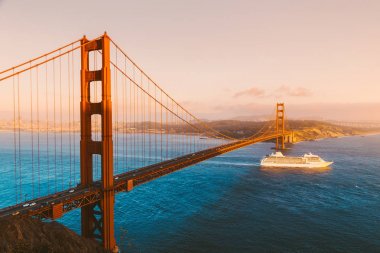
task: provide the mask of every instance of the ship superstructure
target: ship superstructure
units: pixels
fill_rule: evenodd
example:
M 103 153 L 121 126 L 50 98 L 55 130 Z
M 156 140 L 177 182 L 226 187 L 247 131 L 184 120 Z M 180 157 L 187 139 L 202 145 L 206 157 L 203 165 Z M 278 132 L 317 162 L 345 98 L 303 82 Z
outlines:
M 310 153 L 304 155 L 299 157 L 285 156 L 280 152 L 276 152 L 264 157 L 261 161 L 261 166 L 266 167 L 281 167 L 304 168 L 320 168 L 327 167 L 333 163 L 334 162 L 329 162 L 324 160 L 317 155 Z

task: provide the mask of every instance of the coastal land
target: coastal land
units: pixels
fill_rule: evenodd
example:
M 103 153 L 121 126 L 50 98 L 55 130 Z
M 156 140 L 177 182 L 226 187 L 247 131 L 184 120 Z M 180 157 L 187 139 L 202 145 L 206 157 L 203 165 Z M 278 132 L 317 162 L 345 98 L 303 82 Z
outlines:
M 284 128 L 289 131 L 289 130 L 294 132 L 295 142 L 308 141 L 313 141 L 328 138 L 337 138 L 346 136 L 365 135 L 376 134 L 380 133 L 380 125 L 372 125 L 367 127 L 366 125 L 356 126 L 351 126 L 339 125 L 324 121 L 306 120 L 287 120 Z M 262 122 L 248 121 L 227 120 L 223 121 L 217 121 L 207 122 L 210 126 L 226 135 L 236 138 L 246 138 L 252 136 L 264 134 L 267 132 L 274 131 L 275 122 L 271 121 L 260 121 Z
M 286 131 L 294 131 L 294 142 L 311 141 L 327 138 L 337 138 L 347 136 L 376 134 L 380 133 L 380 123 L 372 124 L 362 124 L 342 125 L 325 121 L 307 120 L 287 120 L 285 126 Z M 147 122 L 129 122 L 124 124 L 118 123 L 113 126 L 114 132 L 130 134 L 136 133 L 157 134 L 173 134 L 208 135 L 208 130 L 202 123 L 192 122 L 194 127 L 184 124 L 179 124 Z M 219 120 L 217 121 L 207 121 L 208 126 L 227 136 L 235 138 L 245 138 L 259 136 L 266 133 L 275 131 L 275 121 L 251 121 L 229 120 Z M 43 122 L 38 123 L 6 121 L 0 121 L 0 131 L 7 132 L 33 132 L 66 133 L 79 133 L 80 129 L 80 122 L 63 123 Z M 97 132 L 101 131 L 100 122 L 93 125 L 93 131 Z M 205 129 L 205 133 L 194 132 L 194 129 Z

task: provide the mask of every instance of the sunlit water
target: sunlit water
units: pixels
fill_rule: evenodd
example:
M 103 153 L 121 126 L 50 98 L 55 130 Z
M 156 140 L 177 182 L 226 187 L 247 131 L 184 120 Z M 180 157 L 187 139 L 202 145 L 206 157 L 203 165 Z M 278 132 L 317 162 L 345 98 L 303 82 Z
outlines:
M 325 159 L 334 161 L 331 169 L 317 170 L 261 169 L 258 161 L 265 155 L 271 152 L 272 143 L 261 143 L 220 156 L 138 187 L 130 192 L 117 195 L 115 209 L 115 221 L 117 244 L 126 252 L 295 252 L 380 252 L 380 135 L 361 137 L 349 137 L 337 139 L 329 139 L 313 142 L 305 142 L 294 145 L 286 153 L 290 155 L 300 155 L 310 151 L 319 155 Z M 65 215 L 60 221 L 75 231 L 80 232 L 80 224 L 79 209 Z M 12 156 L 2 155 L 2 162 L 12 164 Z M 1 193 L 6 191 L 7 181 L 3 180 L 0 186 Z M 2 199 L 2 207 L 10 201 L 6 199 Z

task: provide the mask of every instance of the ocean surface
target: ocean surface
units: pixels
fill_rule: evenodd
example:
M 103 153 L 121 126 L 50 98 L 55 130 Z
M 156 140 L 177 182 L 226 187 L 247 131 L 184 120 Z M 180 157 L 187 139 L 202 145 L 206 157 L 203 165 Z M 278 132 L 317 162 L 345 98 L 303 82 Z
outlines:
M 115 226 L 117 243 L 123 252 L 161 252 L 165 253 L 192 252 L 303 252 L 307 253 L 320 252 L 380 252 L 380 134 L 362 137 L 358 136 L 299 143 L 291 146 L 284 152 L 288 155 L 302 155 L 308 151 L 319 155 L 326 160 L 333 160 L 334 164 L 328 169 L 264 169 L 259 166 L 260 159 L 271 152 L 272 143 L 261 143 L 225 154 L 135 188 L 132 192 L 117 195 L 115 207 Z M 14 158 L 11 154 L 13 150 L 2 145 L 0 156 L 4 168 L 0 189 L 1 208 L 11 203 L 8 195 L 14 191 L 12 168 Z M 79 233 L 80 229 L 79 209 L 66 215 L 59 221 Z

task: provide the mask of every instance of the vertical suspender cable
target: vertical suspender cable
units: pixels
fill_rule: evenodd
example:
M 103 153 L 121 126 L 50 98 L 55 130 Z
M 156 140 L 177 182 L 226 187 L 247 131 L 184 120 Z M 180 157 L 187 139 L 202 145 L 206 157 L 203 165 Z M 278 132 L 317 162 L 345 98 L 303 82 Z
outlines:
M 68 120 L 69 128 L 69 186 L 71 189 L 72 183 L 72 159 L 71 140 L 71 81 L 70 70 L 71 72 L 70 63 L 70 54 L 67 55 L 68 65 L 68 112 L 69 122 Z
M 140 145 L 142 145 L 138 142 L 140 142 L 139 131 L 140 130 L 139 121 L 140 117 L 139 112 L 139 91 L 138 86 L 137 88 L 135 84 L 136 91 L 135 89 L 135 95 L 136 101 L 135 99 L 135 104 L 136 112 L 135 110 L 136 116 L 136 129 L 138 129 L 136 138 L 137 148 L 136 146 L 137 152 L 136 156 L 137 155 L 136 159 L 137 163 L 136 166 L 139 167 L 140 165 L 140 152 L 141 154 L 140 147 L 141 149 Z
M 137 86 L 136 101 L 136 106 L 137 120 L 137 124 L 139 131 L 138 130 L 137 147 L 139 152 L 138 153 L 138 166 L 141 167 L 142 155 L 143 150 L 142 141 L 142 136 L 141 132 L 142 126 L 142 112 L 140 106 L 141 104 L 140 89 L 139 90 Z M 137 80 L 136 82 L 138 82 Z
M 179 115 L 178 106 L 176 103 L 176 115 L 177 113 L 176 122 L 176 136 L 177 134 L 176 141 L 177 145 L 176 146 L 176 156 L 180 156 L 180 136 L 181 132 L 180 134 L 179 121 Z
M 133 140 L 133 146 L 134 152 L 133 150 L 134 164 L 134 168 L 136 168 L 136 86 L 134 83 L 133 88 L 133 94 L 134 100 L 133 98 L 134 104 L 133 102 L 134 119 L 134 123 Z M 135 82 L 135 69 L 133 65 L 133 79 Z
M 161 148 L 161 162 L 163 159 L 163 145 L 162 141 L 163 143 L 162 132 L 163 132 L 162 125 L 163 114 L 162 101 L 162 92 L 161 90 L 160 105 L 160 109 L 161 107 L 160 112 L 161 116 L 160 117 L 160 132 L 161 138 L 160 136 Z
M 20 191 L 19 189 L 20 196 L 19 200 L 21 203 L 22 199 L 22 169 L 21 150 L 21 131 L 20 126 L 21 122 L 20 105 L 20 84 L 19 75 L 17 75 L 17 84 L 18 110 L 18 157 L 19 163 L 18 161 L 19 167 L 19 183 Z
M 193 152 L 197 151 L 196 150 L 195 141 L 196 133 L 194 130 L 193 135 Z
M 37 95 L 37 154 L 38 154 L 37 158 L 38 170 L 38 196 L 40 196 L 40 183 L 41 185 L 40 178 L 40 128 L 39 109 L 39 76 L 38 65 L 36 68 L 36 77 Z
M 170 125 L 171 133 L 171 142 L 170 140 L 171 146 L 171 158 L 175 157 L 174 156 L 175 143 L 174 140 L 175 136 L 174 135 L 174 119 L 175 115 L 174 114 L 173 101 L 174 100 L 170 99 L 171 103 L 171 112 L 172 110 L 171 117 Z
M 179 151 L 181 157 L 183 153 L 183 147 L 184 143 L 183 145 L 184 133 L 184 129 L 182 123 L 183 116 L 183 112 L 180 108 L 179 115 L 180 115 L 179 120 L 179 126 L 181 133 L 179 140 L 180 145 L 179 146 Z
M 176 144 L 176 156 L 179 156 L 179 148 L 180 148 L 179 144 L 180 136 L 179 119 L 178 105 L 176 103 L 174 104 L 176 109 L 175 108 L 176 113 L 175 122 L 176 136 L 175 140 Z
M 133 106 L 132 105 L 132 83 L 130 79 L 129 82 L 129 124 L 130 132 L 132 135 L 129 135 L 129 140 L 127 144 L 130 148 L 130 150 L 131 158 L 129 162 L 131 164 L 128 166 L 132 167 L 133 165 L 133 147 L 132 143 L 133 144 L 132 140 L 133 140 L 132 121 L 133 123 L 132 110 Z M 128 151 L 127 152 L 128 154 Z
M 118 105 L 118 84 L 117 82 L 118 80 L 116 67 L 114 65 L 114 87 L 115 101 L 114 105 L 115 111 L 115 132 L 116 156 L 116 171 L 120 170 L 119 169 L 119 147 L 118 128 Z M 115 50 L 115 56 L 116 66 L 118 63 L 118 56 L 117 51 L 119 50 Z
M 17 159 L 16 140 L 16 101 L 15 82 L 15 78 L 13 75 L 12 79 L 13 87 L 13 133 L 14 151 L 14 174 L 15 192 L 15 202 L 17 205 L 18 201 L 18 195 L 17 176 Z M 14 71 L 13 69 L 13 73 L 14 75 Z
M 141 102 L 140 100 L 141 105 L 142 127 L 142 158 L 143 164 L 141 164 L 141 166 L 145 166 L 145 103 L 145 98 L 143 93 L 141 90 Z M 141 87 L 143 87 L 143 81 L 142 74 L 140 71 L 140 77 Z
M 49 112 L 48 107 L 49 109 L 48 98 L 48 63 L 46 63 L 45 68 L 45 100 L 46 120 L 46 151 L 47 171 L 47 179 L 48 177 L 47 184 L 47 194 L 51 193 L 50 192 L 50 172 L 49 153 Z M 46 59 L 48 57 L 45 57 L 45 61 Z
M 154 103 L 155 117 L 154 115 L 155 119 L 154 127 L 155 147 L 155 162 L 157 162 L 158 158 L 157 137 L 157 133 L 158 135 L 157 130 L 157 86 L 155 86 L 155 99 Z
M 61 176 L 60 174 L 61 180 L 61 190 L 63 190 L 64 186 L 64 185 L 63 177 L 64 179 L 63 163 L 63 123 L 62 102 L 62 60 L 60 56 L 59 61 L 59 84 L 60 102 L 60 162 Z
M 32 77 L 32 71 L 30 71 L 30 86 L 31 94 L 30 92 L 31 100 L 30 108 L 31 122 L 31 154 L 32 172 L 32 193 L 33 199 L 35 195 L 34 192 L 34 146 L 33 129 L 33 94 Z
M 75 104 L 75 78 L 74 55 L 74 51 L 72 51 L 72 73 L 72 86 L 73 84 L 72 91 L 72 122 L 73 140 L 73 151 L 74 157 L 73 155 L 74 174 L 74 185 L 76 185 L 76 143 L 75 123 L 75 108 L 74 110 Z M 72 50 L 73 50 L 74 46 L 73 44 L 72 46 Z
M 58 191 L 57 186 L 57 137 L 56 118 L 56 81 L 55 83 L 56 75 L 55 60 L 53 60 L 53 94 L 54 92 L 53 99 L 53 111 L 54 109 L 53 118 L 54 136 L 54 174 L 55 188 L 55 192 L 57 192 Z
M 151 158 L 151 129 L 152 129 L 151 122 L 151 105 L 152 99 L 150 98 L 148 98 L 148 104 L 149 110 L 148 115 L 149 115 L 148 119 L 149 123 L 148 129 L 149 128 L 148 132 L 149 144 L 148 143 L 149 147 L 149 152 L 148 157 L 149 155 L 149 162 Z M 151 94 L 150 87 L 150 81 L 148 78 L 148 90 L 149 94 Z M 150 162 L 149 163 L 150 165 Z
M 187 145 L 188 149 L 187 152 L 188 154 L 191 153 L 191 127 L 187 124 L 186 123 L 187 133 Z M 190 117 L 188 113 L 186 113 L 186 120 L 188 123 L 190 119 L 189 119 Z
M 165 115 L 166 121 L 165 131 L 166 135 L 166 159 L 168 159 L 168 134 L 169 136 L 168 129 L 168 110 L 169 109 L 165 109 L 166 113 L 166 117 Z M 168 98 L 166 95 L 166 107 L 168 108 Z
M 124 170 L 121 172 L 125 172 L 126 168 L 126 155 L 125 148 L 126 150 L 125 143 L 126 129 L 125 106 L 126 88 L 126 77 L 124 76 L 122 76 L 123 80 L 122 87 L 122 111 L 123 117 L 122 115 L 123 120 L 122 127 L 122 154 L 123 166 Z M 124 57 L 124 71 L 126 74 L 126 60 Z M 117 47 L 116 50 L 118 50 Z

